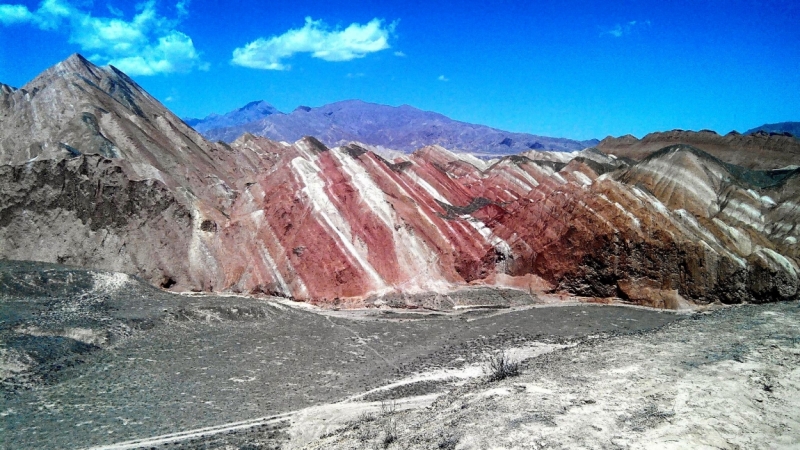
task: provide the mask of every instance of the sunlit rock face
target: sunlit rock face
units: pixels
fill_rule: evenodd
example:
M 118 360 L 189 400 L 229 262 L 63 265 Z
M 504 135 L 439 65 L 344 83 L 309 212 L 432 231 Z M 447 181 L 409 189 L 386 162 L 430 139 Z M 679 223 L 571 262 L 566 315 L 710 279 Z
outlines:
M 743 134 L 732 132 L 725 135 L 720 135 L 713 131 L 705 130 L 697 132 L 678 130 L 651 133 L 639 139 L 631 135 L 614 138 L 609 136 L 601 141 L 596 147 L 605 153 L 636 160 L 640 160 L 665 147 L 680 144 L 690 145 L 700 149 L 727 163 L 733 164 L 750 169 L 758 169 L 762 170 L 788 168 L 796 168 L 800 159 L 800 139 L 791 135 L 762 132 Z
M 669 146 L 636 161 L 590 149 L 573 153 L 533 152 L 487 161 L 432 145 L 390 161 L 354 143 L 330 149 L 310 136 L 289 144 L 245 134 L 230 144 L 209 143 L 116 69 L 95 67 L 77 55 L 47 71 L 21 89 L 2 87 L 0 102 L 0 257 L 38 260 L 129 272 L 168 289 L 279 295 L 317 303 L 356 302 L 389 294 L 443 293 L 465 285 L 506 285 L 531 291 L 556 290 L 591 297 L 618 297 L 649 306 L 678 308 L 690 303 L 769 301 L 796 298 L 798 291 L 798 205 L 800 177 L 797 170 L 758 171 L 741 168 L 689 145 Z

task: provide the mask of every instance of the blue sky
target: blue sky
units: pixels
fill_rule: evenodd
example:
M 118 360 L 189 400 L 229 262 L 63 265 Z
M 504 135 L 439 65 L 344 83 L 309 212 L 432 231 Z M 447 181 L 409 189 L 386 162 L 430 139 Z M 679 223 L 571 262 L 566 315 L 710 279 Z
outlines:
M 563 1 L 484 1 L 438 2 L 417 0 L 357 2 L 292 0 L 288 2 L 175 0 L 142 2 L 135 5 L 123 1 L 60 0 L 0 2 L 0 82 L 19 87 L 48 67 L 77 51 L 100 65 L 110 63 L 128 72 L 146 89 L 181 117 L 203 117 L 212 112 L 223 113 L 260 98 L 287 112 L 299 105 L 315 106 L 352 98 L 392 105 L 407 104 L 469 122 L 480 123 L 507 130 L 581 139 L 673 129 L 712 129 L 724 133 L 771 122 L 800 120 L 800 7 L 796 1 L 674 1 L 626 0 L 614 2 Z

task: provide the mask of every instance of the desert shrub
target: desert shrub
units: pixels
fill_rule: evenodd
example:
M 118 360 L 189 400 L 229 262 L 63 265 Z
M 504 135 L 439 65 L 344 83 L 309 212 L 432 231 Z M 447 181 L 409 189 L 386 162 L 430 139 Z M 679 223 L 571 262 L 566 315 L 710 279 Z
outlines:
M 505 351 L 489 356 L 485 368 L 491 382 L 498 381 L 511 377 L 519 375 L 519 363 L 511 358 Z
M 388 416 L 394 414 L 396 410 L 396 400 L 381 400 L 381 416 Z
M 357 422 L 362 424 L 364 423 L 368 423 L 376 420 L 376 418 L 373 413 L 369 412 L 364 412 L 360 414 L 356 420 Z
M 439 432 L 439 437 L 437 445 L 437 449 L 448 450 L 455 450 L 455 449 L 460 439 L 459 435 L 449 432 L 442 431 Z
M 374 430 L 370 427 L 363 427 L 358 430 L 356 437 L 361 443 L 366 443 L 372 440 L 376 435 Z
M 384 448 L 388 448 L 392 443 L 396 442 L 398 438 L 397 429 L 397 425 L 394 419 L 390 418 L 389 420 L 385 422 L 383 426 L 384 430 L 384 434 L 382 442 Z

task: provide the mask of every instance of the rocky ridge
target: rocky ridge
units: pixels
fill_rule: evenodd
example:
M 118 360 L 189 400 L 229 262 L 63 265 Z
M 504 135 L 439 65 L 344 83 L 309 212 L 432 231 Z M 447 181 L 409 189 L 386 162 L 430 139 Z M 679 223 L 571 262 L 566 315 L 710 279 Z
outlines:
M 0 106 L 0 258 L 37 260 L 127 272 L 168 289 L 278 295 L 330 305 L 364 305 L 392 296 L 399 305 L 422 293 L 446 293 L 467 285 L 508 286 L 530 292 L 555 291 L 600 298 L 616 297 L 648 306 L 679 308 L 693 303 L 770 301 L 796 298 L 798 290 L 798 169 L 756 170 L 733 164 L 747 151 L 731 147 L 715 153 L 684 144 L 669 146 L 638 161 L 592 149 L 566 154 L 533 151 L 488 162 L 438 146 L 425 147 L 390 161 L 354 143 L 330 148 L 309 136 L 290 144 L 246 134 L 230 144 L 210 143 L 116 69 L 96 67 L 76 54 L 18 90 L 3 86 Z
M 747 134 L 751 134 L 760 132 L 764 132 L 770 134 L 776 134 L 791 135 L 797 138 L 800 134 L 800 122 L 781 122 L 777 123 L 765 124 L 749 130 L 744 133 Z
M 673 130 L 672 131 L 651 133 L 640 139 L 630 135 L 615 138 L 610 136 L 602 140 L 596 147 L 603 152 L 636 160 L 640 160 L 665 147 L 678 144 L 686 144 L 700 149 L 728 163 L 751 169 L 764 170 L 796 167 L 800 158 L 800 141 L 793 136 L 757 131 L 753 133 L 741 134 L 733 131 L 723 136 L 709 130 L 695 131 Z

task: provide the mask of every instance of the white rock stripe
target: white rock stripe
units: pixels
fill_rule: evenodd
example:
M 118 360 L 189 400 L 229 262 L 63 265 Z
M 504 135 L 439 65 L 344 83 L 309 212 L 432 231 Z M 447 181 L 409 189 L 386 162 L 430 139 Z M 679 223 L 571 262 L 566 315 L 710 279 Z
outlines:
M 405 276 L 418 279 L 422 275 L 432 278 L 441 278 L 438 268 L 434 263 L 439 257 L 419 238 L 411 234 L 398 217 L 396 213 L 390 206 L 385 194 L 374 182 L 370 175 L 363 167 L 340 148 L 331 150 L 332 154 L 340 164 L 342 169 L 349 177 L 354 188 L 360 193 L 360 197 L 393 235 L 393 244 L 399 268 L 403 271 Z M 405 290 L 422 290 L 422 286 L 417 287 L 411 286 L 403 286 Z
M 333 204 L 325 191 L 325 183 L 319 175 L 321 169 L 314 163 L 297 156 L 290 162 L 295 173 L 300 179 L 304 187 L 301 190 L 318 216 L 338 238 L 343 253 L 355 259 L 356 265 L 360 266 L 371 280 L 375 289 L 384 289 L 388 286 L 368 261 L 364 246 L 355 247 L 350 227 Z
M 451 205 L 451 203 L 439 193 L 436 189 L 423 179 L 419 175 L 412 171 L 408 171 L 404 173 L 417 185 L 421 187 L 433 198 L 439 201 L 448 205 Z
M 430 229 L 434 230 L 441 238 L 445 242 L 452 245 L 451 240 L 445 235 L 440 227 L 436 225 L 431 217 L 434 213 L 431 209 L 427 207 L 423 209 L 420 205 L 427 205 L 428 203 L 422 199 L 417 190 L 410 189 L 406 181 L 403 177 L 399 177 L 399 182 L 389 174 L 387 178 L 393 182 L 400 194 L 410 199 L 421 217 L 430 225 Z M 391 170 L 385 167 L 377 167 L 379 163 L 377 163 L 371 157 L 370 162 L 376 170 L 381 170 L 385 172 Z M 455 232 L 449 224 L 445 221 L 444 224 L 451 233 L 455 234 Z M 428 186 L 440 196 L 432 186 Z
M 267 249 L 262 242 L 257 242 L 257 249 L 263 263 L 268 269 L 272 278 L 280 285 L 282 291 L 285 295 L 289 295 L 293 294 L 281 273 L 277 265 Z M 253 221 L 259 228 L 264 227 L 265 223 L 263 209 L 250 214 Z

